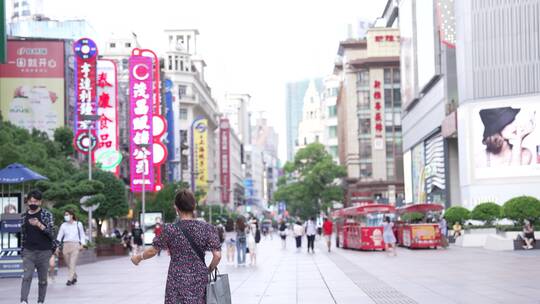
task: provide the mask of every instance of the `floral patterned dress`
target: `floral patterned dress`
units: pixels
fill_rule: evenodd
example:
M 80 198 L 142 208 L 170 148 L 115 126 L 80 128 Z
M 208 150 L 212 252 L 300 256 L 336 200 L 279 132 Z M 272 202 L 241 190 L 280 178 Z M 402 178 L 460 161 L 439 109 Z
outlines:
M 193 241 L 199 246 L 200 250 L 207 251 L 220 250 L 221 246 L 217 231 L 213 226 L 204 222 L 197 220 L 183 220 L 173 224 L 165 225 L 162 233 L 153 239 L 153 247 L 158 250 L 167 249 L 169 250 L 171 257 L 166 285 L 165 304 L 205 304 L 205 289 L 208 282 L 208 268 L 200 259 L 192 248 L 188 240 L 182 233 L 178 225 L 180 225 L 185 234 L 189 234 Z

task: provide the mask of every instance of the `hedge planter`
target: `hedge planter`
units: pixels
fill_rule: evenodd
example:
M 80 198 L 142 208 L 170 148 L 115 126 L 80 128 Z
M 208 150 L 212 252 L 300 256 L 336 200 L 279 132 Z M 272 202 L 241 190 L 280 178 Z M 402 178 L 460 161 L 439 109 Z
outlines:
M 96 252 L 98 257 L 109 256 L 124 256 L 128 254 L 128 250 L 121 244 L 101 244 L 96 246 Z

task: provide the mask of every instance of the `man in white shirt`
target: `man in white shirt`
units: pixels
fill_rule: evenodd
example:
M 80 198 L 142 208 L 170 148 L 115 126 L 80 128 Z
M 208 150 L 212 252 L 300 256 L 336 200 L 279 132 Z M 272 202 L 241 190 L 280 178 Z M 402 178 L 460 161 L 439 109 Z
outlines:
M 295 237 L 296 243 L 297 252 L 299 252 L 301 248 L 301 243 L 302 237 L 304 233 L 304 228 L 299 220 L 294 224 L 293 228 L 293 232 Z
M 66 285 L 71 286 L 77 282 L 76 266 L 79 253 L 87 243 L 86 237 L 82 223 L 76 220 L 75 214 L 71 211 L 67 210 L 64 214 L 64 218 L 65 222 L 60 227 L 57 239 L 62 245 L 62 252 L 65 262 L 68 267 L 68 280 Z

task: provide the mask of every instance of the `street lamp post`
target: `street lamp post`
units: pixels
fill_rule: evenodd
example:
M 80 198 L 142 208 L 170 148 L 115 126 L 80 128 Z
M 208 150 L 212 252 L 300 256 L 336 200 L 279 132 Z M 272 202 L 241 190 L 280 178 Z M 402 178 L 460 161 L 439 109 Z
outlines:
M 92 122 L 99 120 L 99 115 L 81 115 L 81 119 L 86 121 L 90 121 L 90 123 L 87 128 L 88 132 L 88 180 L 91 181 L 92 179 L 92 149 L 93 151 L 92 143 L 92 139 L 91 128 Z M 92 209 L 90 209 L 89 214 L 89 239 L 91 242 L 93 233 L 92 224 L 93 221 L 92 216 Z M 96 139 L 96 146 L 97 144 L 97 137 Z
M 88 180 L 92 180 L 92 165 L 91 163 L 93 146 L 92 148 L 92 139 L 91 128 L 92 122 L 99 120 L 99 115 L 81 115 L 81 119 L 86 121 L 90 121 L 91 122 L 88 126 L 88 155 Z
M 145 205 L 146 175 L 146 168 L 143 168 L 143 172 L 142 176 L 143 180 L 142 191 L 141 195 L 142 205 L 142 209 L 141 228 L 144 236 L 145 230 L 146 232 L 145 221 Z M 151 145 L 149 144 L 138 144 L 137 147 L 139 148 L 146 149 Z M 146 154 L 144 151 L 143 156 L 143 162 L 146 163 Z M 144 243 L 143 246 L 144 248 Z

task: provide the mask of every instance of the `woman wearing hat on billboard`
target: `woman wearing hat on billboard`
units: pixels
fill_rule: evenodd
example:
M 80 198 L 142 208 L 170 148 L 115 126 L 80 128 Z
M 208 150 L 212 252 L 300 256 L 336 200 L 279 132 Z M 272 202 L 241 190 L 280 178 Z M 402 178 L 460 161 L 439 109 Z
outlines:
M 523 139 L 534 130 L 534 119 L 525 124 L 520 124 L 516 122 L 516 116 L 521 110 L 508 107 L 495 108 L 484 109 L 479 112 L 482 121 L 484 125 L 484 130 L 482 143 L 486 146 L 485 153 L 485 160 L 482 160 L 482 167 L 515 166 L 530 165 L 532 158 L 532 154 L 530 150 L 523 147 Z

